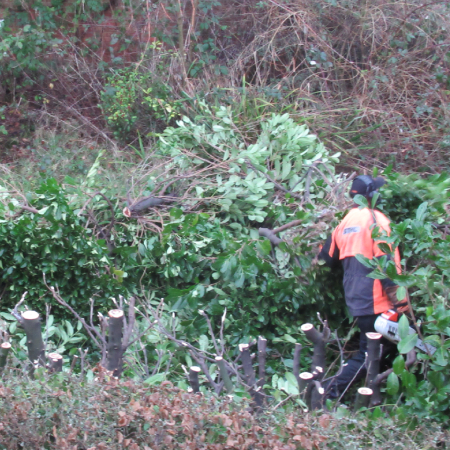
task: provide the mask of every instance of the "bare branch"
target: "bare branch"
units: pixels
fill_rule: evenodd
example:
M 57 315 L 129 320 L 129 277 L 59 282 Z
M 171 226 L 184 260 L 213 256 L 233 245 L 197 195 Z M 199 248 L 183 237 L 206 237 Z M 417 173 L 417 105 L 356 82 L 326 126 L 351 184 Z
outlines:
M 83 318 L 66 302 L 62 298 L 57 290 L 52 286 L 48 285 L 45 278 L 45 274 L 43 274 L 44 282 L 45 285 L 52 295 L 55 300 L 60 304 L 69 310 L 82 324 L 88 333 L 91 338 L 95 343 L 100 350 L 106 346 L 106 341 L 100 334 L 95 327 L 89 326 Z M 104 345 L 100 345 L 99 340 L 94 336 L 94 332 L 103 344 Z
M 218 354 L 219 356 L 220 352 L 215 336 L 213 331 L 211 322 L 208 316 L 205 311 L 201 310 L 198 310 L 199 314 L 203 316 L 206 319 L 209 331 L 211 337 L 217 354 Z
M 21 299 L 15 306 L 11 313 L 16 319 L 20 324 L 22 324 L 24 319 L 23 318 L 21 314 L 18 311 L 19 306 L 23 303 L 28 292 L 26 291 L 25 291 L 21 298 Z

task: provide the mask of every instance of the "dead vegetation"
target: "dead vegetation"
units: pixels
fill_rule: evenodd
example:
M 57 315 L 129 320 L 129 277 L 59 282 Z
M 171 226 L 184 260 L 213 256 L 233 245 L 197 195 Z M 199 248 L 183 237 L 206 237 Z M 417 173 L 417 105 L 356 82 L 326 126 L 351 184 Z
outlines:
M 97 450 L 116 449 L 205 449 L 214 450 L 237 449 L 273 449 L 284 450 L 307 449 L 343 449 L 353 445 L 364 448 L 395 442 L 412 450 L 444 445 L 448 437 L 446 432 L 432 426 L 419 426 L 404 433 L 398 430 L 399 423 L 394 424 L 388 421 L 372 423 L 368 419 L 338 418 L 329 414 L 315 416 L 292 412 L 280 415 L 274 414 L 258 417 L 247 412 L 245 400 L 240 406 L 226 399 L 205 398 L 202 394 L 190 394 L 173 386 L 168 380 L 159 387 L 143 386 L 130 381 L 122 381 L 106 378 L 102 372 L 98 372 L 96 382 L 65 385 L 62 379 L 49 385 L 38 380 L 27 385 L 17 382 L 9 383 L 0 387 L 1 406 L 0 445 L 12 450 L 24 448 L 41 448 L 66 450 L 85 449 Z M 378 429 L 375 435 L 369 431 L 374 425 Z M 33 400 L 37 394 L 41 400 L 37 403 Z
M 234 2 L 213 4 L 196 1 L 179 1 L 179 13 L 162 1 L 156 9 L 133 2 L 118 2 L 114 7 L 116 32 L 110 34 L 113 41 L 108 62 L 104 61 L 103 40 L 97 45 L 82 39 L 68 40 L 47 49 L 47 61 L 56 60 L 57 64 L 46 64 L 43 75 L 32 90 L 33 95 L 40 92 L 41 100 L 32 99 L 30 106 L 39 108 L 55 127 L 63 123 L 82 128 L 89 136 L 106 144 L 117 155 L 124 146 L 114 138 L 98 105 L 108 76 L 122 64 L 135 71 L 152 74 L 152 86 L 161 85 L 170 87 L 170 99 L 182 99 L 183 107 L 179 113 L 195 114 L 195 99 L 203 97 L 208 101 L 238 103 L 251 97 L 262 100 L 273 111 L 286 109 L 310 126 L 329 147 L 341 150 L 346 154 L 345 165 L 353 167 L 394 164 L 401 170 L 433 172 L 441 171 L 449 146 L 449 38 L 448 2 L 438 1 L 423 4 L 417 1 L 391 2 L 384 0 L 369 2 L 319 0 L 313 3 L 300 0 L 283 1 L 269 0 L 265 2 Z M 134 52 L 133 62 L 124 57 L 127 47 Z M 142 31 L 130 37 L 126 31 L 134 27 Z M 142 136 L 151 129 L 148 124 L 139 128 Z M 257 118 L 261 111 L 261 104 L 252 111 Z M 17 103 L 21 95 L 18 91 L 12 100 Z M 97 17 L 93 11 L 88 21 Z M 24 67 L 24 77 L 31 76 Z M 123 59 L 115 62 L 111 55 Z M 141 49 L 136 58 L 136 46 Z M 270 97 L 275 91 L 279 97 Z

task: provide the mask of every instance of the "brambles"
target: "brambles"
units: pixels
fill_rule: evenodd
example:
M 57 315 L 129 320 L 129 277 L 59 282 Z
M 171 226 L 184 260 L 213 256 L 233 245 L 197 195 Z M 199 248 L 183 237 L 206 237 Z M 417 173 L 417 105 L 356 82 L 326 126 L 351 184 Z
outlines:
M 136 138 L 135 118 L 141 119 L 139 111 L 154 117 L 159 126 L 178 113 L 178 101 L 203 99 L 214 105 L 221 89 L 228 94 L 244 86 L 273 92 L 279 96 L 278 112 L 286 108 L 297 113 L 332 149 L 342 151 L 346 163 L 353 167 L 361 160 L 370 165 L 380 161 L 384 164 L 394 163 L 397 168 L 434 172 L 446 163 L 445 152 L 448 147 L 448 107 L 445 100 L 449 86 L 448 71 L 448 6 L 444 1 L 423 5 L 415 0 L 406 5 L 384 1 L 376 5 L 322 0 L 311 5 L 307 2 L 224 2 L 205 0 L 191 2 L 147 4 L 130 0 L 128 9 L 93 0 L 81 9 L 67 1 L 50 6 L 36 1 L 33 9 L 26 7 L 24 11 L 10 11 L 1 30 L 3 91 L 16 82 L 15 91 L 5 93 L 17 103 L 21 95 L 30 101 L 39 96 L 51 105 L 53 112 L 56 105 L 112 145 L 97 119 L 100 92 L 105 92 L 109 76 L 120 68 L 125 79 L 134 73 L 152 74 L 152 82 L 143 105 L 138 102 L 130 112 L 116 104 L 113 98 L 104 99 L 106 117 L 119 140 L 129 143 Z M 33 107 L 47 114 L 46 103 L 37 102 Z M 129 80 L 121 84 L 131 88 L 127 94 L 133 98 L 133 83 Z M 33 83 L 33 90 L 25 89 L 25 83 Z

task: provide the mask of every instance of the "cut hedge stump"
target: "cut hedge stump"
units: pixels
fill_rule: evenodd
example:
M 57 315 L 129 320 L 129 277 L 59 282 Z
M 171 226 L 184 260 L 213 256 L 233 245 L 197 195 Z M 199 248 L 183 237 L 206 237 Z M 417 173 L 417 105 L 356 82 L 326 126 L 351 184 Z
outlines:
M 44 342 L 42 337 L 41 322 L 40 314 L 37 312 L 28 310 L 23 312 L 19 321 L 20 324 L 23 328 L 26 334 L 26 343 L 28 352 L 28 356 L 33 365 L 32 372 L 34 371 L 34 367 L 38 365 L 39 366 L 45 367 L 46 363 Z
M 108 312 L 108 329 L 109 333 L 108 337 L 107 354 L 106 369 L 113 372 L 113 376 L 120 376 L 123 368 L 122 360 L 124 352 L 122 344 L 124 311 L 119 309 L 115 309 Z
M 49 373 L 55 373 L 62 372 L 63 361 L 63 357 L 60 354 L 56 353 L 49 353 L 48 356 L 49 361 L 48 365 L 48 369 Z
M 354 411 L 358 411 L 362 408 L 367 408 L 369 405 L 373 392 L 373 390 L 369 388 L 365 387 L 362 387 L 358 389 L 355 402 L 354 405 Z
M 201 373 L 201 368 L 197 366 L 191 366 L 189 369 L 189 375 L 188 377 L 190 386 L 192 389 L 194 393 L 198 393 L 200 391 L 199 376 L 200 371 Z
M 0 346 L 0 374 L 2 373 L 6 365 L 8 355 L 11 348 L 11 344 L 8 342 L 3 342 Z

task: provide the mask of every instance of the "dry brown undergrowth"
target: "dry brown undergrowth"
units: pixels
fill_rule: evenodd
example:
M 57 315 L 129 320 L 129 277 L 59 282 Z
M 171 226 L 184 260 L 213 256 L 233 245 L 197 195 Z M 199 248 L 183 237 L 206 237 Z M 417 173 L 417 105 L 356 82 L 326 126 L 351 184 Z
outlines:
M 333 413 L 306 414 L 298 407 L 293 408 L 287 403 L 280 409 L 270 406 L 258 415 L 249 413 L 247 400 L 237 403 L 229 397 L 216 398 L 190 393 L 173 386 L 171 382 L 165 381 L 159 386 L 147 386 L 140 383 L 108 379 L 100 368 L 96 373 L 97 378 L 91 382 L 72 377 L 51 378 L 31 381 L 18 377 L 7 377 L 0 385 L 0 449 L 116 450 L 205 449 L 211 450 L 242 449 L 293 450 L 375 448 L 386 446 L 416 450 L 427 448 L 445 448 L 449 440 L 448 432 L 430 422 L 405 427 L 404 421 L 387 417 L 376 420 L 370 413 L 356 416 L 339 417 Z
M 245 400 L 240 406 L 228 398 L 220 401 L 213 397 L 207 398 L 200 394 L 195 395 L 179 389 L 166 380 L 159 388 L 145 387 L 130 381 L 105 380 L 82 388 L 75 382 L 64 389 L 53 390 L 40 385 L 41 392 L 32 395 L 33 389 L 29 389 L 30 396 L 17 396 L 17 391 L 7 386 L 0 386 L 0 396 L 2 400 L 0 426 L 0 444 L 9 450 L 46 448 L 64 450 L 88 449 L 93 450 L 119 449 L 126 448 L 131 450 L 146 449 L 249 449 L 294 450 L 300 448 L 309 449 L 318 448 L 327 438 L 309 426 L 316 420 L 306 415 L 301 421 L 293 413 L 280 422 L 264 415 L 254 416 L 247 410 L 248 404 Z M 331 428 L 331 422 L 327 415 L 316 419 L 322 428 Z
M 304 121 L 332 148 L 342 150 L 348 165 L 369 167 L 394 162 L 399 170 L 412 171 L 440 172 L 446 164 L 450 142 L 449 83 L 450 22 L 448 18 L 448 2 L 440 0 L 426 3 L 415 0 L 396 2 L 381 0 L 369 2 L 320 0 L 313 2 L 299 0 L 254 2 L 249 0 L 220 2 L 207 14 L 200 8 L 193 13 L 191 6 L 198 2 L 182 2 L 185 47 L 180 58 L 175 49 L 165 45 L 160 52 L 151 50 L 147 40 L 141 42 L 143 52 L 137 64 L 140 69 L 157 77 L 159 82 L 169 85 L 175 94 L 183 97 L 182 92 L 194 97 L 201 91 L 213 100 L 216 87 L 234 90 L 242 87 L 244 77 L 258 95 L 275 87 L 281 89 L 280 109 L 286 107 Z M 77 121 L 90 137 L 106 143 L 117 154 L 118 148 L 107 129 L 98 106 L 99 94 L 104 86 L 104 71 L 100 70 L 101 58 L 85 44 L 66 42 L 62 57 L 58 49 L 50 49 L 46 58 L 59 62 L 49 66 L 39 86 L 40 94 L 47 102 L 41 108 L 56 124 Z M 146 17 L 138 15 L 139 4 L 127 11 L 119 1 L 118 5 L 127 24 L 140 20 L 139 26 L 177 37 L 177 18 L 160 10 Z M 218 59 L 203 68 L 199 77 L 192 77 L 187 69 L 208 56 L 208 51 Z M 212 26 L 195 37 L 200 25 L 212 15 L 224 27 Z M 195 45 L 212 38 L 215 50 L 194 51 Z M 229 75 L 216 75 L 218 65 L 228 67 Z M 125 36 L 118 36 L 120 45 Z

